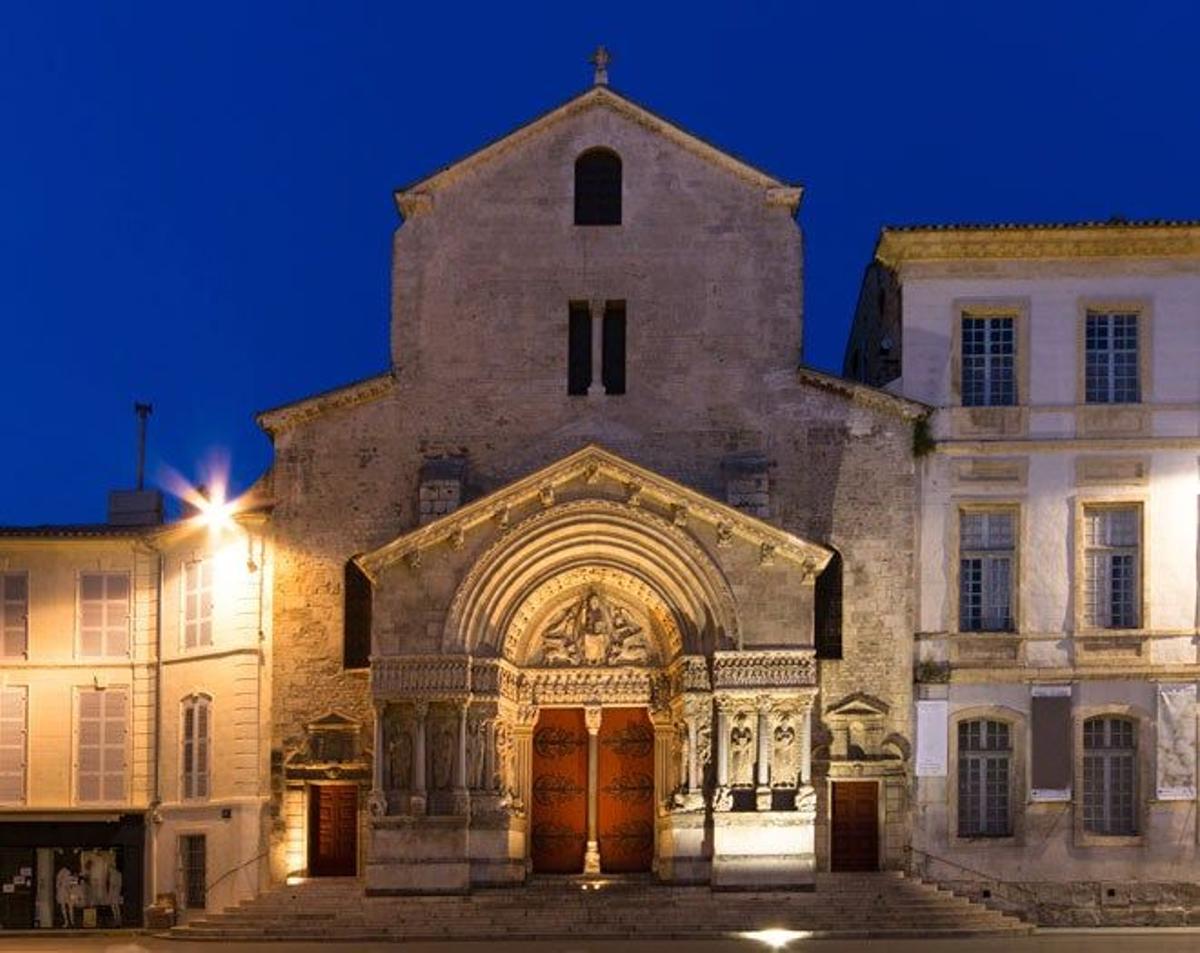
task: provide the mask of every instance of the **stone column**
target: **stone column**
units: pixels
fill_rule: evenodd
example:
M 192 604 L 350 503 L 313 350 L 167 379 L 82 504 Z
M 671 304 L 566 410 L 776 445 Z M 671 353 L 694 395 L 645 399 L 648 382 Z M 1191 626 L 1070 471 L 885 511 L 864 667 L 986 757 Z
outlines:
M 411 814 L 425 814 L 427 807 L 426 778 L 426 746 L 427 722 L 429 703 L 423 700 L 414 703 L 413 776 L 413 790 L 411 800 Z
M 727 788 L 729 781 L 729 749 L 730 745 L 729 730 L 729 717 L 727 708 L 719 703 L 717 717 L 716 759 L 717 779 L 717 786 L 722 789 Z
M 463 701 L 459 708 L 459 720 L 457 736 L 457 751 L 453 769 L 453 802 L 455 814 L 466 814 L 469 810 L 467 787 L 468 714 L 470 705 L 469 701 Z
M 483 756 L 484 772 L 482 789 L 490 791 L 500 788 L 496 766 L 496 740 L 497 723 L 495 718 L 489 718 L 483 721 L 483 739 L 485 747 Z
M 756 782 L 756 809 L 760 811 L 771 810 L 770 769 L 771 740 L 770 717 L 770 698 L 759 698 L 758 702 L 756 739 L 757 745 Z
M 588 736 L 587 822 L 587 842 L 584 867 L 584 874 L 600 874 L 600 858 L 598 840 L 598 736 L 603 710 L 598 706 L 588 706 L 585 710 L 585 720 Z
M 800 710 L 798 729 L 799 759 L 799 778 L 798 782 L 801 787 L 811 784 L 811 747 L 812 709 L 810 704 Z
M 371 815 L 377 817 L 387 813 L 387 804 L 383 777 L 386 754 L 386 741 L 384 735 L 384 725 L 386 706 L 381 702 L 375 701 L 374 706 L 373 752 L 372 769 L 372 785 L 368 798 L 368 810 Z
M 588 392 L 588 396 L 601 395 L 605 393 L 602 370 L 603 338 L 603 321 L 605 302 L 602 298 L 589 302 L 591 338 L 591 365 L 592 377 Z
M 699 774 L 699 761 L 697 749 L 698 735 L 695 714 L 689 714 L 686 720 L 688 743 L 688 755 L 685 780 L 689 794 L 701 790 L 702 784 Z

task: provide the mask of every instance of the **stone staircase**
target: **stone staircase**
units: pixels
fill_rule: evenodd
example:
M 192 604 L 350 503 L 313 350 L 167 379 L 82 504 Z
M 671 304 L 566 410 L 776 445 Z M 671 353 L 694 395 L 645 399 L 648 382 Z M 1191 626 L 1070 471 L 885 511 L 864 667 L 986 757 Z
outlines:
M 815 892 L 712 892 L 708 887 L 663 886 L 646 879 L 616 879 L 598 883 L 571 879 L 537 879 L 522 888 L 480 890 L 465 896 L 365 897 L 359 880 L 328 878 L 279 887 L 250 901 L 170 929 L 168 937 L 193 940 L 303 940 L 376 941 L 424 939 L 698 938 L 766 929 L 789 929 L 815 937 L 864 938 L 932 937 L 1028 934 L 1033 928 L 1017 919 L 898 873 L 819 874 Z

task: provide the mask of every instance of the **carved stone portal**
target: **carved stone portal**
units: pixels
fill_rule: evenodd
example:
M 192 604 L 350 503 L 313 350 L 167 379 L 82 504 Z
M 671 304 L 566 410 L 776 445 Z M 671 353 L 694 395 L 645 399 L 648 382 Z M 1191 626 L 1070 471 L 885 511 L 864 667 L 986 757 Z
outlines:
M 557 666 L 644 665 L 655 660 L 645 626 L 634 622 L 634 611 L 615 602 L 593 589 L 589 589 L 584 595 L 553 615 L 540 636 L 540 648 L 534 664 Z

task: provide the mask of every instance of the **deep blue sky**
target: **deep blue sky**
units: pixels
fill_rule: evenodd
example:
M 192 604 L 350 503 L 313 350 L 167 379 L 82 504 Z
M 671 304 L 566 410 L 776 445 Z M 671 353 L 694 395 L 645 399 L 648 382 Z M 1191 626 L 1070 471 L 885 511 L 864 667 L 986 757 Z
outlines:
M 889 3 L 445 3 L 48 3 L 6 2 L 0 39 L 0 235 L 0 392 L 5 410 L 0 457 L 0 523 L 102 520 L 106 489 L 133 483 L 135 399 L 154 401 L 149 457 L 192 475 L 209 452 L 225 449 L 243 486 L 269 462 L 269 444 L 252 422 L 253 412 L 384 369 L 387 361 L 389 248 L 396 219 L 390 192 L 584 89 L 591 82 L 586 57 L 598 41 L 613 49 L 613 87 L 755 164 L 806 186 L 806 358 L 813 365 L 837 370 L 861 272 L 883 223 L 1200 216 L 1200 5 L 1193 2 Z

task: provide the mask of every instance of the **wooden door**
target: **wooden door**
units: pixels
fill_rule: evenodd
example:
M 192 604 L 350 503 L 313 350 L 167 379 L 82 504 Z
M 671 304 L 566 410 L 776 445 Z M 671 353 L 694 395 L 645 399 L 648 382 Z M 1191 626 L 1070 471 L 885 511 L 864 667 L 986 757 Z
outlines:
M 832 783 L 831 868 L 836 871 L 861 871 L 878 869 L 879 836 L 878 825 L 878 786 L 874 781 L 860 782 L 841 781 Z
M 533 735 L 532 754 L 531 857 L 534 871 L 541 873 L 579 873 L 583 871 L 587 834 L 588 739 L 583 708 L 541 710 Z
M 358 812 L 358 786 L 353 784 L 310 785 L 309 812 L 309 872 L 311 876 L 353 876 L 356 872 Z
M 598 836 L 601 870 L 607 873 L 649 872 L 654 854 L 654 732 L 645 708 L 604 708 L 599 735 L 597 782 Z

